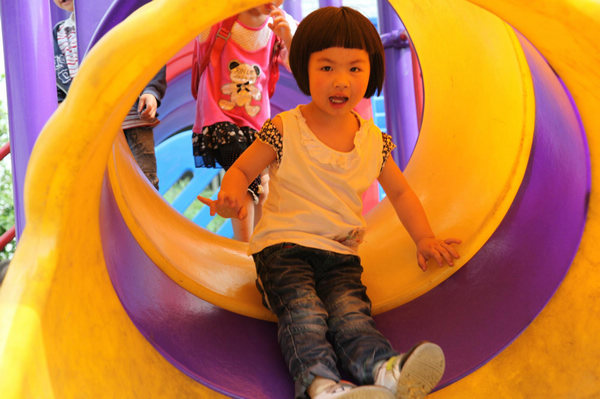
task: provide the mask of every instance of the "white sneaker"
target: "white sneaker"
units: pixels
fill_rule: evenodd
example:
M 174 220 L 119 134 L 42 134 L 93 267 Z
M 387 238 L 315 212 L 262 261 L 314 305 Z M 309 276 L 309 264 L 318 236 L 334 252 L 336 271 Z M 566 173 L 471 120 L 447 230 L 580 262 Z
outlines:
M 371 385 L 357 386 L 351 383 L 344 381 L 340 381 L 340 382 L 333 384 L 329 387 L 315 395 L 312 399 L 394 399 L 393 393 L 388 389 L 383 387 Z
M 422 399 L 433 390 L 440 380 L 445 370 L 445 359 L 442 349 L 437 345 L 429 342 L 425 342 L 416 346 L 407 353 L 399 356 L 395 356 L 382 363 L 374 372 L 375 384 L 389 389 L 395 394 L 397 399 Z

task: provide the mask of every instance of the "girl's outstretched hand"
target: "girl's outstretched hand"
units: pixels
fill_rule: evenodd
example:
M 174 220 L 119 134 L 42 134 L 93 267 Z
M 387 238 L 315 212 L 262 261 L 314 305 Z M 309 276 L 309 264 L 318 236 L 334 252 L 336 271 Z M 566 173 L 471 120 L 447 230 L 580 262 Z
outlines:
M 213 216 L 217 214 L 225 218 L 237 218 L 241 220 L 245 219 L 247 216 L 247 209 L 243 206 L 238 206 L 232 202 L 229 198 L 213 200 L 198 195 L 197 199 L 205 205 L 209 206 L 210 210 L 210 215 Z
M 460 244 L 462 240 L 451 238 L 442 240 L 435 238 L 422 238 L 417 244 L 417 258 L 419 266 L 423 271 L 427 271 L 427 261 L 433 258 L 439 266 L 442 266 L 444 262 L 450 266 L 454 266 L 454 259 L 458 259 L 460 255 L 456 249 L 451 244 Z

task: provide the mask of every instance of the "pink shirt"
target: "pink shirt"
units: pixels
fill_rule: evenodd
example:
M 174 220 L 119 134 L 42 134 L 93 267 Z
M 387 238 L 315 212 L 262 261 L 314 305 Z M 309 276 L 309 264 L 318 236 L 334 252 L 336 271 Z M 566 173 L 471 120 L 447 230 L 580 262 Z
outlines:
M 207 126 L 220 122 L 228 121 L 240 126 L 249 126 L 259 131 L 262 125 L 270 116 L 270 106 L 268 93 L 270 62 L 275 40 L 275 36 L 268 26 L 268 20 L 261 27 L 255 28 L 248 27 L 236 21 L 232 29 L 232 34 L 223 49 L 220 65 L 208 65 L 200 79 L 196 108 L 196 113 L 193 131 L 200 134 L 203 126 Z M 252 48 L 252 43 L 266 43 L 258 48 Z M 264 39 L 258 41 L 254 40 L 254 36 Z M 205 45 L 210 41 L 206 40 Z

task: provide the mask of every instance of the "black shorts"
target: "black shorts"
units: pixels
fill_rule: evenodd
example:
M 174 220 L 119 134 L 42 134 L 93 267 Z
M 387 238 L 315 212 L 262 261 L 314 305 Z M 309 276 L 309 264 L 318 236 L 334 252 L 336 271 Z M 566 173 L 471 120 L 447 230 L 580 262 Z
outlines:
M 193 153 L 196 167 L 221 168 L 228 170 L 242 153 L 248 148 L 255 138 L 256 130 L 246 126 L 240 127 L 230 122 L 220 122 L 212 125 L 203 127 L 202 133 L 192 133 L 192 141 Z M 249 185 L 248 190 L 256 203 L 260 194 L 263 192 L 260 175 Z

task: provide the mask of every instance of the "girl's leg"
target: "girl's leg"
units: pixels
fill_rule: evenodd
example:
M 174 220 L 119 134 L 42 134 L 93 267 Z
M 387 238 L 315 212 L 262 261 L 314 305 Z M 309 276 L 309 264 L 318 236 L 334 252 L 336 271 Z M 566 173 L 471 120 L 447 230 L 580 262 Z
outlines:
M 248 194 L 245 205 L 247 212 L 247 217 L 243 220 L 235 219 L 231 219 L 235 240 L 248 242 L 262 214 L 262 206 L 268 192 L 268 174 L 264 171 L 259 177 L 252 182 L 248 188 Z
M 338 382 L 341 378 L 336 367 L 336 356 L 332 347 L 326 338 L 327 330 L 327 313 L 322 302 L 316 293 L 312 263 L 314 256 L 309 249 L 294 244 L 282 243 L 267 248 L 254 256 L 258 276 L 257 285 L 263 296 L 266 306 L 278 316 L 278 340 L 286 363 L 295 381 L 296 398 L 306 398 L 307 390 L 317 376 Z
M 258 197 L 258 203 L 254 207 L 254 226 L 255 228 L 262 216 L 262 207 L 268 195 L 269 187 L 269 178 L 268 171 L 266 170 L 261 173 L 260 177 L 261 191 L 262 191 Z
M 374 321 L 371 315 L 371 303 L 366 294 L 366 288 L 361 281 L 362 267 L 358 256 L 331 254 L 332 260 L 329 264 L 325 264 L 323 269 L 318 271 L 316 277 L 318 294 L 322 299 L 328 313 L 329 337 L 339 358 L 339 365 L 360 384 L 373 384 L 373 370 L 376 363 L 397 355 L 386 338 L 376 329 Z

